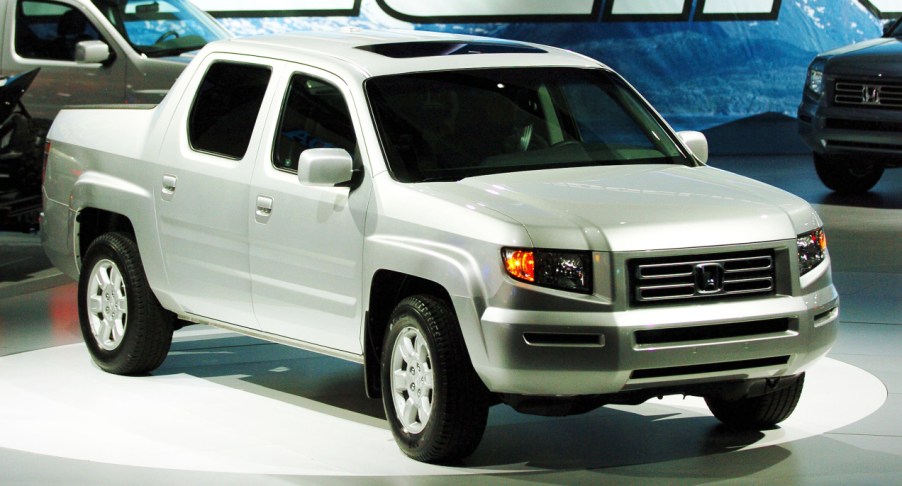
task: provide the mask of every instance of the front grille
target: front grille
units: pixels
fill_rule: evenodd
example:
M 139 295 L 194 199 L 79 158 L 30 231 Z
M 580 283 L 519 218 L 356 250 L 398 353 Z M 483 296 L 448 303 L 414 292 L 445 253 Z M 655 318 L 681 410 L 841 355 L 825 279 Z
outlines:
M 838 105 L 852 105 L 868 107 L 896 109 L 902 109 L 902 84 L 888 84 L 884 82 L 874 83 L 858 81 L 837 80 L 834 86 L 834 102 Z
M 701 299 L 722 299 L 753 295 L 763 295 L 775 293 L 775 272 L 774 255 L 772 251 L 727 254 L 638 259 L 630 261 L 631 291 L 631 303 L 638 305 L 664 303 L 678 301 L 693 301 Z
M 726 371 L 743 370 L 750 368 L 755 368 L 779 366 L 789 363 L 789 356 L 777 356 L 779 357 L 764 358 L 749 360 L 673 367 L 635 370 L 631 373 L 630 379 L 642 379 L 668 377 L 686 375 L 722 372 Z

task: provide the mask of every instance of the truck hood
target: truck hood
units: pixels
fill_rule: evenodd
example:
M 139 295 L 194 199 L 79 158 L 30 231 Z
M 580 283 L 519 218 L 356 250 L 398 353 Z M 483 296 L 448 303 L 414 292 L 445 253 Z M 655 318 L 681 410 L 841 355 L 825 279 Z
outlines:
M 821 224 L 817 215 L 807 203 L 793 195 L 759 182 L 710 167 L 690 167 L 671 165 L 622 166 L 578 168 L 499 174 L 465 179 L 455 184 L 441 183 L 429 184 L 443 199 L 489 212 L 496 212 L 520 223 L 525 227 L 535 247 L 608 251 L 634 251 L 715 246 L 790 239 Z
M 873 76 L 879 74 L 895 77 L 902 77 L 902 66 L 898 61 L 902 53 L 902 41 L 895 38 L 879 38 L 846 46 L 827 52 L 821 55 L 829 58 L 826 69 L 832 74 L 857 75 Z

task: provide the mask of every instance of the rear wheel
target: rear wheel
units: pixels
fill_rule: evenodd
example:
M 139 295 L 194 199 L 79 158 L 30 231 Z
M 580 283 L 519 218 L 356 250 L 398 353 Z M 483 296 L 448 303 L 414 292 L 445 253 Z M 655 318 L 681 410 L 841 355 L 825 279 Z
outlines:
M 85 342 L 95 362 L 102 369 L 111 373 L 125 375 L 145 373 L 158 367 L 166 357 L 171 343 L 175 316 L 161 307 L 148 285 L 136 244 L 130 236 L 122 233 L 107 233 L 96 239 L 88 248 L 79 281 L 78 298 L 80 325 Z
M 804 383 L 804 372 L 790 385 L 770 393 L 760 396 L 743 398 L 736 400 L 729 400 L 707 396 L 705 400 L 712 414 L 722 422 L 733 427 L 757 430 L 771 428 L 789 417 L 794 410 L 800 398 Z
M 456 460 L 471 454 L 479 444 L 486 425 L 489 404 L 486 390 L 472 367 L 453 311 L 445 301 L 426 295 L 407 297 L 396 307 L 391 317 L 389 330 L 384 340 L 381 371 L 383 405 L 395 439 L 402 451 L 415 460 L 438 463 Z
M 883 173 L 884 167 L 878 163 L 873 162 L 825 156 L 820 154 L 813 154 L 814 163 L 817 174 L 825 186 L 837 192 L 853 194 L 866 192 L 876 185 Z

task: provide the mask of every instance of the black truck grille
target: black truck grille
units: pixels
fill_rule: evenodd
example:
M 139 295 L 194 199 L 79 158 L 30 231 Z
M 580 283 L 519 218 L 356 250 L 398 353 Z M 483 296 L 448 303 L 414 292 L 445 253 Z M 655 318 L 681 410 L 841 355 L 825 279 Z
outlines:
M 834 86 L 834 102 L 838 105 L 853 105 L 865 107 L 896 109 L 902 109 L 902 84 L 888 84 L 884 82 L 875 83 L 860 81 L 853 81 L 837 80 Z

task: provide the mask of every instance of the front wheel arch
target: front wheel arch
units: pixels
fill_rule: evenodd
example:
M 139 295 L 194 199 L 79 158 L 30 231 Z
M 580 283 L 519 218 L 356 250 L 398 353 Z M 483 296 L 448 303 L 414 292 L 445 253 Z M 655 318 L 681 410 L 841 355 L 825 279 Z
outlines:
M 428 295 L 418 294 L 404 298 L 392 312 L 388 330 L 383 339 L 381 381 L 383 385 L 382 399 L 387 419 L 399 448 L 408 456 L 422 462 L 443 463 L 460 459 L 471 454 L 480 442 L 486 426 L 491 397 L 473 368 L 456 318 L 449 302 Z
M 397 304 L 407 297 L 417 294 L 429 295 L 447 302 L 451 302 L 450 294 L 443 286 L 433 281 L 419 277 L 389 270 L 380 270 L 374 275 L 370 288 L 369 308 L 366 313 L 364 336 L 364 349 L 365 383 L 367 396 L 374 399 L 381 398 L 381 383 L 380 376 L 382 349 L 384 338 L 388 328 L 390 317 Z

